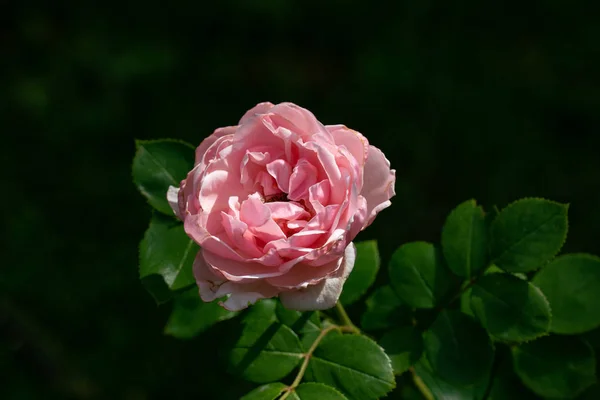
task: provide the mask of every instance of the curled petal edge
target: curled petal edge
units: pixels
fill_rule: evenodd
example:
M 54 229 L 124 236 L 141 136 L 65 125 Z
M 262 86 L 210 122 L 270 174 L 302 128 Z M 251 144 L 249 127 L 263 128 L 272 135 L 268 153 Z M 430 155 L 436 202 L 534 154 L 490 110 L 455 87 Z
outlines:
M 183 219 L 181 213 L 180 215 L 179 200 L 179 193 L 180 189 L 176 187 L 172 186 L 169 186 L 167 193 L 167 200 L 173 212 L 179 219 Z
M 345 250 L 344 257 L 342 264 L 335 274 L 315 285 L 308 286 L 307 288 L 280 293 L 279 297 L 284 307 L 288 309 L 301 311 L 318 310 L 324 310 L 334 307 L 340 296 L 345 282 L 353 268 L 356 257 L 356 249 L 353 243 L 350 243 Z

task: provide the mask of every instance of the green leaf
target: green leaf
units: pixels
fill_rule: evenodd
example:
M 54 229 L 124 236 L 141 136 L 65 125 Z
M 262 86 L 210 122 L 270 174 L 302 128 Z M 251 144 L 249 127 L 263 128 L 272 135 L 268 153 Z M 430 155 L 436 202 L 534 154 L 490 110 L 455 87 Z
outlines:
M 419 360 L 423 351 L 423 341 L 421 333 L 412 326 L 407 326 L 389 331 L 385 333 L 379 342 L 390 358 L 395 375 L 399 375 L 405 372 Z
M 495 273 L 481 277 L 472 288 L 471 299 L 471 309 L 484 327 L 495 339 L 511 342 L 519 342 L 531 340 L 547 333 L 550 327 L 551 313 L 549 304 L 540 289 L 526 281 L 507 273 Z
M 293 330 L 296 334 L 300 336 L 303 350 L 308 350 L 314 341 L 319 335 L 322 329 L 318 311 L 301 312 L 287 309 L 279 302 L 277 302 L 276 309 L 276 316 L 279 321 Z
M 409 309 L 403 307 L 401 301 L 390 286 L 386 285 L 375 290 L 372 295 L 367 298 L 366 303 L 366 310 L 362 316 L 361 321 L 361 325 L 364 330 L 372 330 L 385 329 L 396 326 L 410 323 Z
M 458 276 L 466 278 L 470 278 L 478 272 L 487 266 L 487 232 L 485 219 L 483 208 L 477 205 L 475 200 L 470 200 L 461 204 L 451 212 L 446 221 L 442 232 L 442 236 L 441 240 L 443 252 L 449 268 Z
M 491 252 L 494 264 L 508 272 L 528 272 L 538 268 L 551 259 L 558 253 L 566 238 L 568 226 L 568 221 L 567 217 L 568 205 L 558 203 L 542 199 L 526 198 L 515 202 L 503 209 L 493 222 L 491 228 Z
M 392 288 L 404 303 L 411 307 L 420 308 L 434 308 L 448 290 L 452 279 L 449 271 L 445 266 L 439 250 L 429 243 L 423 242 L 410 242 L 397 249 L 392 256 L 389 266 L 390 279 Z
M 424 398 L 423 394 L 413 385 L 409 384 L 399 384 L 398 389 L 389 397 L 395 399 L 408 400 L 423 400 Z M 408 377 L 404 378 L 408 380 Z
M 377 399 L 383 396 L 395 387 L 395 381 L 390 359 L 379 345 L 367 337 L 360 335 L 344 335 L 332 336 L 328 335 L 319 345 L 311 358 L 306 376 L 307 380 L 320 382 L 336 387 L 350 399 L 362 400 Z
M 356 260 L 353 269 L 345 283 L 340 298 L 340 302 L 345 305 L 349 305 L 355 302 L 364 295 L 370 286 L 374 283 L 380 264 L 380 259 L 376 241 L 374 240 L 360 242 L 355 244 L 357 252 Z
M 194 147 L 186 143 L 168 139 L 162 140 L 145 141 L 141 140 L 136 141 L 137 150 L 133 161 L 132 170 L 133 180 L 138 189 L 147 199 L 150 205 L 159 211 L 170 216 L 174 215 L 172 210 L 168 203 L 166 196 L 169 185 L 179 187 L 181 181 L 193 167 L 194 161 Z
M 493 207 L 485 207 L 489 209 L 488 210 L 485 214 L 485 220 L 486 226 L 489 230 L 493 222 L 500 213 L 500 211 L 496 205 L 491 206 Z
M 335 389 L 330 386 L 320 383 L 311 382 L 307 383 L 304 383 L 298 386 L 292 394 L 287 399 L 300 400 L 347 400 L 347 398 L 341 393 Z
M 489 379 L 489 373 L 481 377 L 476 383 L 467 385 L 460 385 L 447 382 L 434 372 L 426 358 L 424 357 L 415 364 L 414 371 L 433 396 L 434 400 L 483 400 Z
M 195 287 L 182 293 L 175 298 L 173 309 L 164 330 L 166 334 L 182 339 L 187 339 L 192 338 L 219 322 L 235 317 L 239 313 L 226 310 L 218 304 L 218 300 L 208 303 L 202 301 L 199 296 L 198 288 Z
M 423 334 L 424 346 L 427 357 L 434 370 L 441 378 L 453 383 L 465 385 L 475 383 L 488 373 L 491 367 L 494 355 L 494 350 L 487 334 L 471 317 L 458 311 L 442 311 L 429 329 Z
M 586 254 L 569 254 L 557 258 L 534 276 L 533 281 L 544 293 L 550 304 L 553 316 L 550 330 L 557 333 L 570 334 L 585 332 L 600 326 L 600 258 Z
M 263 385 L 253 390 L 249 393 L 242 397 L 240 400 L 276 400 L 280 395 L 288 387 L 284 384 L 279 382 L 274 382 Z
M 590 344 L 594 349 L 595 351 L 600 350 L 600 328 L 597 328 L 590 331 L 585 332 L 584 334 L 580 335 L 580 337 Z
M 540 396 L 551 398 L 566 398 L 575 397 L 596 382 L 595 369 L 595 357 L 592 347 L 584 341 L 576 337 L 570 336 L 549 336 L 512 348 L 514 369 L 525 385 Z
M 254 305 L 242 320 L 244 325 L 241 336 L 230 353 L 229 360 L 231 371 L 247 380 L 258 383 L 264 383 L 276 381 L 285 377 L 298 366 L 303 357 L 303 351 L 298 337 L 292 329 L 278 322 L 275 314 L 276 306 L 276 300 L 261 300 Z
M 280 302 L 276 302 L 276 316 L 279 321 L 293 329 L 298 334 L 317 332 L 321 332 L 321 325 L 318 311 L 299 312 L 299 311 L 286 309 Z
M 580 400 L 596 400 L 600 399 L 600 385 L 596 383 L 585 391 L 581 396 L 576 399 Z
M 193 261 L 199 248 L 184 232 L 182 224 L 171 218 L 155 213 L 140 245 L 139 274 L 146 287 L 159 303 L 167 297 L 170 290 L 178 290 L 195 284 L 192 268 Z
M 490 393 L 487 400 L 529 400 L 537 398 L 529 389 L 525 387 L 518 376 L 514 372 L 510 358 L 507 357 L 505 361 L 501 362 L 491 384 Z
M 171 300 L 174 294 L 168 287 L 161 275 L 151 275 L 140 279 L 144 287 L 150 294 L 153 298 L 157 304 L 162 304 L 167 302 Z
M 472 317 L 474 317 L 474 315 L 473 311 L 471 307 L 471 296 L 472 288 L 468 288 L 468 289 L 464 291 L 461 295 L 460 300 L 460 311 Z
M 505 271 L 493 264 L 486 269 L 485 274 L 486 275 L 497 273 L 505 273 Z

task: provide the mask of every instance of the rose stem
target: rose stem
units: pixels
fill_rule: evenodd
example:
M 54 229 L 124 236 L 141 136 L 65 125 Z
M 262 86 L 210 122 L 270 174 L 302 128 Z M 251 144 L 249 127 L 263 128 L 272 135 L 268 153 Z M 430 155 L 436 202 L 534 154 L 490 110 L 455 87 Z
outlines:
M 354 333 L 359 333 L 360 331 L 352 322 L 349 317 L 344 308 L 342 304 L 338 301 L 335 306 L 336 311 L 341 323 L 345 326 L 349 327 Z

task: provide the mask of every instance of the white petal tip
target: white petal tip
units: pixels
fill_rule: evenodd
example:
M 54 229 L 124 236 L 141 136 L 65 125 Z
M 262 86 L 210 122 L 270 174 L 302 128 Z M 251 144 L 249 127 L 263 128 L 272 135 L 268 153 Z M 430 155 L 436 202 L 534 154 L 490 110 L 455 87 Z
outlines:
M 167 200 L 173 211 L 176 216 L 181 219 L 181 216 L 179 215 L 178 196 L 179 192 L 179 188 L 173 186 L 169 186 L 167 193 Z
M 353 243 L 349 244 L 346 249 L 342 265 L 337 271 L 335 276 L 332 276 L 317 284 L 306 287 L 308 288 L 286 292 L 282 292 L 279 297 L 284 307 L 288 309 L 301 311 L 322 310 L 328 309 L 334 307 L 340 296 L 345 282 L 353 268 L 356 256 L 356 249 Z

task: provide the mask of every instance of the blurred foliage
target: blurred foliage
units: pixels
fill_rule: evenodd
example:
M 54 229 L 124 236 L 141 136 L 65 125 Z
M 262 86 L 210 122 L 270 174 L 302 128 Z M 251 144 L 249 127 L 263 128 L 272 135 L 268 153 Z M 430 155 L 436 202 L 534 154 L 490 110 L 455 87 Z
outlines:
M 600 27 L 592 2 L 546 2 L 406 1 L 371 3 L 338 0 L 293 2 L 285 0 L 193 2 L 106 1 L 99 3 L 22 0 L 0 3 L 0 119 L 2 123 L 3 231 L 0 287 L 0 399 L 181 399 L 185 398 L 234 399 L 251 387 L 222 371 L 218 341 L 231 331 L 227 322 L 191 341 L 178 341 L 162 333 L 171 305 L 157 307 L 138 280 L 137 247 L 151 212 L 131 182 L 130 163 L 135 150 L 134 139 L 173 137 L 197 144 L 217 127 L 234 124 L 247 109 L 261 101 L 292 101 L 312 110 L 323 123 L 343 123 L 361 132 L 388 155 L 398 177 L 393 205 L 359 239 L 378 238 L 383 264 L 398 245 L 411 240 L 439 240 L 439 228 L 454 205 L 474 197 L 488 207 L 526 196 L 539 196 L 571 204 L 568 251 L 596 253 L 600 215 L 600 49 Z M 349 311 L 355 318 L 363 305 L 355 305 Z M 379 284 L 388 280 L 386 274 L 378 274 Z

